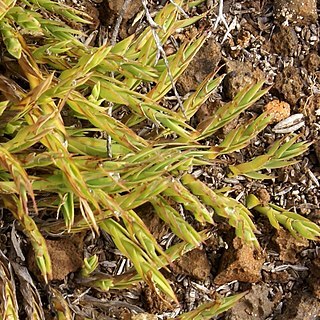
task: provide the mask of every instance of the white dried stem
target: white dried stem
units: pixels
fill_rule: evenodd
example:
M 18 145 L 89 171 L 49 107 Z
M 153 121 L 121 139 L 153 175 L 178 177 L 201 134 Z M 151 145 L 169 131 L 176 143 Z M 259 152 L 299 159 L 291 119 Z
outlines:
M 223 4 L 224 6 L 223 0 L 220 0 L 219 4 L 218 15 L 216 21 L 215 20 L 214 31 L 217 28 L 220 22 L 224 22 L 223 23 L 226 27 L 228 31 L 229 28 L 228 24 L 224 16 L 223 11 Z
M 223 8 L 224 4 L 223 0 L 220 0 L 219 3 L 218 15 L 215 22 L 213 29 L 215 30 L 218 26 L 221 21 L 225 26 L 227 30 L 223 38 L 221 43 L 223 43 L 227 38 L 230 34 L 230 31 L 235 28 L 236 23 L 236 19 L 233 19 L 233 20 L 229 27 L 227 20 L 226 22 L 226 20 L 223 12 Z
M 184 11 L 182 7 L 177 4 L 172 0 L 169 0 L 171 4 L 172 4 L 176 7 L 177 7 L 180 12 L 182 13 L 185 18 L 189 18 L 188 14 Z
M 160 28 L 160 26 L 156 24 L 152 18 L 150 13 L 148 9 L 146 0 L 141 0 L 146 16 L 148 23 L 151 28 L 153 36 L 154 39 L 157 47 L 157 53 L 156 64 L 159 59 L 160 59 L 161 55 L 163 59 L 165 64 L 172 87 L 173 90 L 178 102 L 180 108 L 185 118 L 187 118 L 186 115 L 180 96 L 176 88 L 172 74 L 170 69 L 168 60 L 164 49 L 163 48 L 161 41 L 156 31 L 156 29 Z
M 304 118 L 303 114 L 299 113 L 297 114 L 295 114 L 279 122 L 273 129 L 274 132 L 277 133 L 291 133 L 299 129 L 305 125 Z
M 121 9 L 116 21 L 112 35 L 110 41 L 110 43 L 113 47 L 116 43 L 116 42 L 119 32 L 121 23 L 123 19 L 124 15 L 128 9 L 128 7 L 132 0 L 125 0 L 122 9 Z M 110 135 L 106 135 L 107 145 L 107 156 L 111 158 L 112 156 L 112 140 Z M 113 106 L 114 106 L 112 102 L 109 102 L 107 112 L 110 117 L 112 116 Z M 110 77 L 114 77 L 114 73 L 112 72 Z

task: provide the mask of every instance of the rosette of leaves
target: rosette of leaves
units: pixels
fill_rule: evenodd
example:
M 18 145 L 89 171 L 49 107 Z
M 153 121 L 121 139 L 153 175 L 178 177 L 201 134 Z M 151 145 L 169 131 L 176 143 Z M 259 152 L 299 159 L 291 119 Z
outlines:
M 210 188 L 190 173 L 195 166 L 209 166 L 220 156 L 246 147 L 251 140 L 269 124 L 270 116 L 263 114 L 249 124 L 232 130 L 218 146 L 207 146 L 201 143 L 235 118 L 267 92 L 262 83 L 255 84 L 241 91 L 234 99 L 196 127 L 192 127 L 189 120 L 220 84 L 224 76 L 209 75 L 187 99 L 180 103 L 178 110 L 172 110 L 163 106 L 162 101 L 207 39 L 207 35 L 200 34 L 190 41 L 181 44 L 175 53 L 167 57 L 159 55 L 159 45 L 163 44 L 177 31 L 198 21 L 202 16 L 185 18 L 179 9 L 198 4 L 180 0 L 168 4 L 160 10 L 154 19 L 154 25 L 111 46 L 107 44 L 97 47 L 85 45 L 86 32 L 71 28 L 67 23 L 90 24 L 90 18 L 84 13 L 51 0 L 14 1 L 0 1 L 0 30 L 6 50 L 5 56 L 16 76 L 29 86 L 20 87 L 18 80 L 2 75 L 0 81 L 2 99 L 0 105 L 0 191 L 4 208 L 8 209 L 19 223 L 34 249 L 35 259 L 45 282 L 49 282 L 52 276 L 50 257 L 42 231 L 53 233 L 76 232 L 90 230 L 98 235 L 101 229 L 111 236 L 117 248 L 132 262 L 133 268 L 125 274 L 113 277 L 95 273 L 99 263 L 94 256 L 84 261 L 81 283 L 103 291 L 127 288 L 137 282 L 144 281 L 157 292 L 165 293 L 168 300 L 178 302 L 171 286 L 159 270 L 179 258 L 186 252 L 201 245 L 208 236 L 208 232 L 199 232 L 179 214 L 176 206 L 181 206 L 193 215 L 196 221 L 209 230 L 216 215 L 225 218 L 239 236 L 252 245 L 259 246 L 255 233 L 256 229 L 249 209 L 238 201 Z M 267 168 L 283 165 L 306 150 L 308 143 L 276 143 L 265 159 L 231 168 L 232 173 L 254 176 L 254 172 Z M 156 213 L 181 241 L 165 250 L 157 242 L 137 213 L 137 207 L 150 202 Z M 209 319 L 231 307 L 241 295 L 200 306 L 190 314 L 182 315 L 176 319 Z M 66 311 L 56 310 L 60 319 L 70 319 L 71 313 L 61 294 L 52 288 L 53 305 Z M 296 233 L 312 239 L 320 235 L 319 227 L 295 214 L 294 218 L 312 228 L 312 233 L 302 232 L 298 223 L 294 223 Z M 272 207 L 270 223 L 277 227 L 281 224 L 290 229 L 279 217 L 279 210 Z M 46 217 L 60 217 L 53 222 L 32 219 L 39 209 L 46 211 Z M 16 308 L 14 295 L 4 294 L 2 304 Z M 2 292 L 13 289 L 5 268 Z M 65 125 L 65 113 L 84 126 Z M 111 107 L 114 111 L 123 110 L 125 117 L 121 118 L 112 116 Z M 251 207 L 260 212 L 268 211 L 255 202 Z M 149 89 L 141 94 L 141 87 Z

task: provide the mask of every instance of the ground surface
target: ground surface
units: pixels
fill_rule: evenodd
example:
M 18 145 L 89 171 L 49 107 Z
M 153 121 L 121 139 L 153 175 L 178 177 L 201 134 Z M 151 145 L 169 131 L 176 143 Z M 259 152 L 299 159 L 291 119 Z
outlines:
M 289 104 L 276 104 L 277 123 L 291 114 L 302 113 L 306 124 L 294 132 L 301 134 L 301 139 L 314 142 L 308 153 L 303 155 L 300 162 L 290 167 L 275 171 L 276 179 L 257 182 L 245 178 L 233 179 L 227 177 L 227 164 L 246 161 L 261 153 L 276 139 L 284 134 L 273 132 L 273 125 L 269 127 L 243 151 L 225 158 L 223 162 L 205 170 L 199 170 L 198 175 L 215 189 L 230 186 L 230 195 L 242 201 L 249 192 L 258 195 L 262 200 L 271 202 L 305 215 L 313 221 L 319 223 L 320 219 L 319 203 L 320 199 L 320 71 L 318 10 L 320 3 L 312 0 L 304 0 L 304 6 L 298 1 L 272 1 L 268 0 L 224 1 L 224 12 L 230 33 L 222 22 L 214 29 L 218 8 L 214 1 L 209 1 L 188 14 L 199 14 L 211 8 L 211 13 L 199 23 L 178 36 L 188 38 L 201 31 L 212 31 L 212 36 L 177 84 L 179 93 L 183 96 L 192 90 L 211 72 L 220 67 L 219 74 L 227 74 L 217 93 L 199 110 L 193 121 L 201 122 L 220 105 L 233 98 L 238 91 L 253 80 L 267 79 L 267 84 L 272 85 L 270 92 L 241 117 L 223 129 L 220 139 L 232 128 L 259 114 L 269 101 L 276 99 Z M 96 313 L 96 319 L 157 319 L 152 316 L 137 317 L 132 314 L 142 312 L 159 315 L 160 320 L 192 309 L 219 293 L 248 291 L 247 296 L 227 314 L 222 315 L 219 319 L 237 320 L 282 319 L 313 320 L 320 319 L 320 250 L 319 244 L 295 239 L 283 230 L 275 231 L 264 218 L 255 217 L 261 233 L 259 237 L 261 252 L 246 246 L 233 236 L 228 225 L 218 225 L 216 236 L 210 239 L 203 248 L 192 251 L 170 268 L 172 272 L 165 275 L 171 280 L 181 305 L 173 310 L 166 305 L 145 286 L 137 287 L 121 292 L 99 293 L 83 287 L 77 283 L 75 271 L 81 267 L 83 256 L 98 254 L 102 271 L 112 274 L 119 274 L 128 267 L 128 261 L 118 254 L 107 234 L 96 240 L 85 234 L 68 239 L 49 241 L 48 245 L 52 256 L 58 257 L 52 261 L 56 286 L 60 289 L 78 314 L 80 319 L 89 312 Z M 124 1 L 97 1 L 81 3 L 95 18 L 95 28 L 100 31 L 94 41 L 99 41 L 99 34 L 112 33 L 113 27 Z M 170 235 L 159 219 L 155 217 L 149 206 L 143 206 L 140 213 L 144 220 L 160 243 L 168 243 Z M 120 27 L 120 39 L 140 30 L 142 22 L 132 26 L 133 20 L 142 9 L 140 0 L 132 0 Z M 149 2 L 151 13 L 156 12 L 166 1 Z M 174 41 L 165 47 L 168 53 L 174 49 Z M 36 271 L 30 254 L 29 268 Z M 5 237 L 6 229 L 1 234 Z M 108 301 L 102 304 L 101 299 Z

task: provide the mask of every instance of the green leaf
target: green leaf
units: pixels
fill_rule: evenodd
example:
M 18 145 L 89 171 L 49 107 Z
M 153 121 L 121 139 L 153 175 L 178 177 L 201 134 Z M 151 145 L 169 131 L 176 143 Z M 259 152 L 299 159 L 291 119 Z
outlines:
M 17 59 L 20 59 L 22 52 L 22 47 L 18 38 L 17 33 L 9 24 L 7 19 L 2 19 L 0 22 L 0 31 L 2 35 L 4 43 L 8 51 L 11 55 Z
M 253 194 L 249 194 L 246 198 L 246 204 L 247 208 L 251 209 L 261 204 L 260 200 L 254 195 Z

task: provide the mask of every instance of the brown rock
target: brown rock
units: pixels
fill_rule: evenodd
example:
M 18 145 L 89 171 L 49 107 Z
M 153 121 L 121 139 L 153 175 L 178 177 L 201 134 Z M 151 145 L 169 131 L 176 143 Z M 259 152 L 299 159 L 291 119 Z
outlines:
M 127 309 L 123 308 L 120 308 L 116 311 L 111 311 L 112 315 L 117 317 L 117 319 L 122 320 L 131 320 L 132 318 L 131 311 Z
M 237 38 L 237 45 L 238 45 L 242 48 L 247 48 L 250 44 L 251 36 L 252 34 L 247 30 L 241 30 L 238 35 Z
M 223 81 L 224 87 L 224 92 L 227 98 L 232 99 L 235 97 L 238 92 L 246 87 L 264 79 L 264 75 L 262 71 L 258 68 L 253 66 L 251 63 L 247 62 L 233 61 L 229 60 L 226 64 L 226 70 L 227 74 Z
M 159 217 L 155 212 L 154 208 L 153 207 L 150 203 L 146 203 L 136 209 L 137 213 L 139 216 L 143 221 L 151 233 L 155 238 L 155 239 L 159 240 L 168 232 L 169 228 Z
M 228 123 L 227 123 L 223 126 L 222 131 L 223 135 L 225 136 L 235 129 L 241 125 L 247 124 L 251 122 L 255 117 L 253 113 L 247 114 L 242 114 L 239 116 L 238 116 L 232 120 Z
M 143 297 L 142 297 L 145 302 L 146 310 L 152 314 L 159 313 L 173 309 L 169 302 L 166 301 L 166 296 L 162 293 L 158 293 L 153 290 L 149 287 L 145 287 L 143 291 Z
M 272 37 L 271 42 L 273 44 L 273 48 L 275 52 L 282 55 L 283 56 L 293 56 L 296 50 L 299 43 L 299 41 L 296 32 L 294 29 L 295 28 L 282 26 L 281 27 L 278 31 L 274 33 Z
M 121 9 L 123 8 L 124 0 L 107 0 L 103 1 L 99 7 L 100 21 L 102 25 L 113 26 L 121 13 Z M 134 18 L 141 9 L 142 8 L 142 4 L 140 0 L 132 0 L 129 5 L 123 16 L 122 22 L 121 22 L 119 30 L 119 35 L 122 39 L 135 32 L 136 28 L 139 25 L 137 24 L 133 27 L 129 20 Z
M 300 292 L 300 294 L 293 295 L 291 299 L 286 306 L 284 313 L 276 317 L 275 320 L 314 320 L 319 319 L 320 313 L 320 301 L 307 292 Z
M 52 280 L 63 280 L 69 273 L 77 271 L 81 267 L 83 263 L 82 254 L 82 246 L 76 246 L 70 239 L 64 238 L 66 239 L 52 240 L 46 240 L 48 251 L 51 259 L 52 269 Z M 30 250 L 28 254 L 28 267 L 35 275 L 39 276 L 39 270 L 35 262 L 33 250 Z
M 290 105 L 287 103 L 283 101 L 282 102 L 278 100 L 274 100 L 272 101 L 271 101 L 265 105 L 264 110 L 268 115 L 272 117 L 272 123 L 276 123 L 281 121 L 281 120 L 285 119 L 290 116 Z
M 224 254 L 219 268 L 219 272 L 214 281 L 216 284 L 221 285 L 225 283 L 230 281 L 237 280 L 243 282 L 248 282 L 252 283 L 257 282 L 261 279 L 261 267 L 265 260 L 260 250 L 252 247 L 250 245 L 246 244 L 239 238 L 234 238 L 232 245 Z
M 272 312 L 275 306 L 275 301 L 271 301 L 269 298 L 270 288 L 269 289 L 265 283 L 264 284 L 253 286 L 249 293 L 234 306 L 231 310 L 226 317 L 226 320 L 257 320 L 266 319 Z
M 142 7 L 141 1 L 139 0 L 132 0 L 129 5 L 123 16 L 123 20 L 128 20 L 134 17 L 139 11 Z M 106 2 L 107 8 L 114 17 L 114 19 L 118 19 L 117 18 L 120 13 L 123 6 L 125 0 L 108 0 L 103 2 Z
M 205 77 L 217 69 L 218 66 L 221 59 L 221 49 L 219 44 L 212 39 L 209 39 L 203 46 L 191 62 L 188 67 L 178 80 L 177 86 L 179 90 L 184 94 L 196 89 L 199 84 L 205 79 Z
M 302 62 L 302 65 L 306 68 L 309 73 L 315 73 L 318 69 L 319 71 L 320 63 L 320 56 L 315 52 L 310 52 L 305 58 Z
M 77 271 L 82 266 L 83 262 L 82 257 L 81 250 L 74 245 L 70 240 L 66 239 L 62 239 L 60 240 L 56 241 L 47 240 L 47 245 L 51 260 L 53 273 L 53 280 L 63 280 L 69 273 Z
M 314 147 L 315 151 L 318 161 L 319 165 L 320 163 L 320 140 L 316 141 L 315 140 Z
M 308 240 L 304 239 L 297 239 L 291 235 L 288 231 L 283 229 L 279 229 L 274 236 L 273 239 L 279 253 L 279 258 L 283 261 L 289 262 L 291 263 L 295 263 L 298 261 L 299 257 L 297 257 L 298 253 L 309 246 Z
M 215 112 L 218 108 L 222 106 L 222 101 L 220 100 L 215 100 L 211 102 L 212 101 L 207 100 L 204 104 L 202 104 L 200 108 L 198 110 L 195 115 L 197 120 L 199 123 L 208 119 L 208 117 L 213 116 Z
M 299 102 L 299 107 L 298 111 L 306 116 L 311 123 L 317 122 L 317 113 L 319 113 L 320 105 L 320 94 L 313 94 L 313 95 L 306 97 L 302 98 Z M 320 139 L 315 141 L 315 146 L 319 143 Z
M 265 280 L 269 282 L 280 283 L 288 283 L 289 280 L 292 279 L 292 278 L 287 270 L 284 270 L 280 272 L 272 272 L 267 274 L 264 278 Z
M 99 25 L 100 25 L 99 12 L 96 6 L 93 2 L 94 1 L 82 0 L 76 0 L 78 1 L 70 0 L 64 0 L 63 3 L 64 3 L 76 10 L 78 10 L 87 14 L 91 19 L 84 17 L 85 19 L 90 21 L 92 23 L 88 24 L 83 24 L 75 22 L 70 19 L 68 23 L 68 25 L 74 29 L 84 31 L 82 32 L 88 31 L 88 29 L 92 31 L 98 29 Z M 94 36 L 93 39 L 95 38 Z
M 270 195 L 266 189 L 262 188 L 257 191 L 257 196 L 263 206 L 267 205 L 270 201 Z
M 320 278 L 311 278 L 310 285 L 310 286 L 312 290 L 312 292 L 316 298 L 320 300 Z
M 90 16 L 92 20 L 92 24 L 87 26 L 92 30 L 97 30 L 100 24 L 99 13 L 98 9 L 89 1 L 82 1 L 81 7 L 82 6 L 81 10 L 85 12 Z M 74 1 L 73 4 L 74 6 Z
M 277 94 L 283 95 L 284 99 L 292 106 L 294 106 L 300 98 L 304 95 L 303 90 L 304 84 L 301 76 L 300 75 L 299 69 L 292 66 L 287 66 L 282 72 L 278 74 L 275 80 L 274 89 L 279 93 Z
M 317 0 L 278 0 L 274 2 L 275 8 L 275 17 L 279 22 L 288 21 L 296 24 L 303 25 L 317 22 L 318 15 L 317 14 Z
M 320 299 L 320 258 L 318 255 L 312 262 L 310 267 L 311 275 L 308 281 L 314 295 L 319 299 Z
M 172 272 L 187 275 L 193 277 L 199 280 L 204 280 L 208 278 L 210 274 L 211 267 L 208 259 L 206 254 L 204 250 L 194 249 L 184 255 L 179 259 L 172 265 Z

